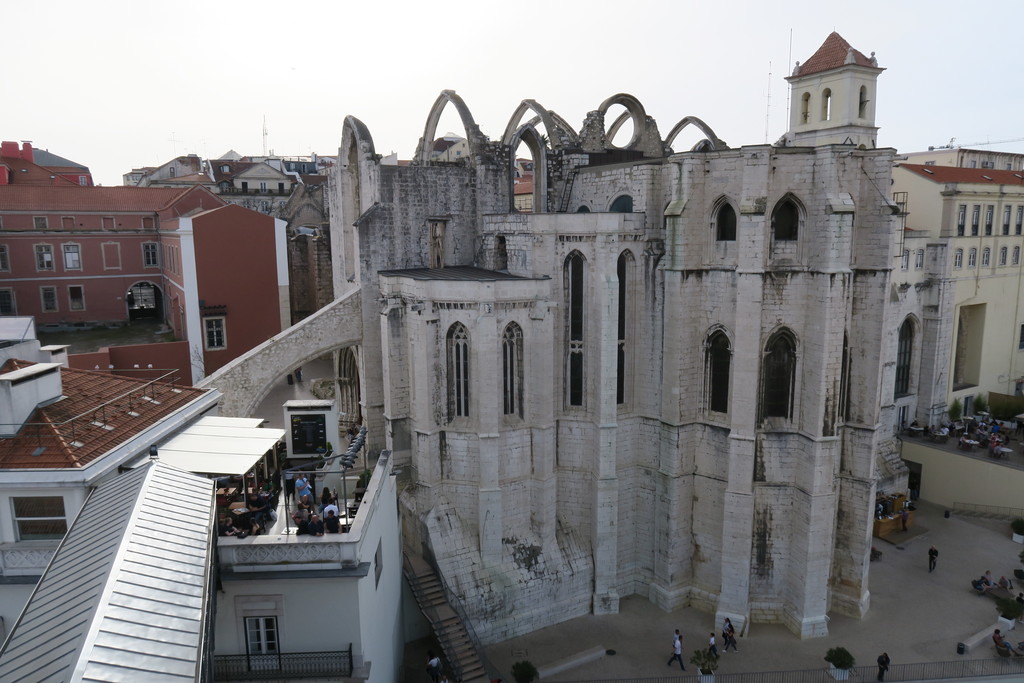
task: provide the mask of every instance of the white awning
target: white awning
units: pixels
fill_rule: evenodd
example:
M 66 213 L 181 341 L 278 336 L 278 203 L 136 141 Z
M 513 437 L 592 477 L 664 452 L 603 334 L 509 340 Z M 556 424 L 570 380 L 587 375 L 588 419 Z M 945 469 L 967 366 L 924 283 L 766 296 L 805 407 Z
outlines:
M 263 420 L 242 418 L 205 417 L 168 442 L 159 447 L 158 454 L 160 461 L 193 473 L 231 475 L 242 475 L 254 467 L 268 451 L 272 449 L 285 433 L 284 429 L 262 428 L 255 426 Z

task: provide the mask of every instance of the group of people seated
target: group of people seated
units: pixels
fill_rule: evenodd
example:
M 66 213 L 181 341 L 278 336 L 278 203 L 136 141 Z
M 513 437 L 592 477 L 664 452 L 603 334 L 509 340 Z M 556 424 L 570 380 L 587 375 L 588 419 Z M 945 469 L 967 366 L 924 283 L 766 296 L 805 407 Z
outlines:
M 237 503 L 230 506 L 226 514 L 221 515 L 218 524 L 218 532 L 220 536 L 232 536 L 241 538 L 266 532 L 275 519 L 278 496 L 273 490 L 271 486 L 266 486 L 257 492 L 247 496 L 244 503 Z
M 326 534 L 341 533 L 343 524 L 339 509 L 337 492 L 325 487 L 321 494 L 319 507 L 315 506 L 308 495 L 301 496 L 292 517 L 297 529 L 297 535 L 307 535 L 322 536 Z
M 972 588 L 981 594 L 985 594 L 997 588 L 1000 588 L 1008 592 L 1013 590 L 1013 584 L 1005 576 L 1001 576 L 998 581 L 994 581 L 992 576 L 991 571 L 986 571 L 980 578 L 971 581 Z
M 1000 629 L 995 629 L 992 635 L 992 639 L 998 651 L 1003 650 L 1007 653 L 1016 656 L 1023 656 L 1021 650 L 1024 650 L 1024 641 L 1019 642 L 1016 647 L 1006 640 L 1002 634 Z

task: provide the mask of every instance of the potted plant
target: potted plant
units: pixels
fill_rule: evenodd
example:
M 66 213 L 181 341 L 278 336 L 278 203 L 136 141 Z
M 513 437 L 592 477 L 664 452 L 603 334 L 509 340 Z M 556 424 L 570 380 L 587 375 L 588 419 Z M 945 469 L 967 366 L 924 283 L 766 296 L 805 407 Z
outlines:
M 1012 536 L 1013 542 L 1024 544 L 1024 518 L 1019 517 L 1011 521 Z
M 973 410 L 976 415 L 983 412 L 988 412 L 988 402 L 985 394 L 979 394 L 974 398 L 973 405 Z
M 697 667 L 699 676 L 701 683 L 714 683 L 714 673 L 718 666 L 719 657 L 708 649 L 700 649 L 694 651 L 690 659 L 691 664 Z
M 959 421 L 962 416 L 962 403 L 959 398 L 954 398 L 947 411 L 950 421 L 955 422 Z
M 538 678 L 539 674 L 535 666 L 527 660 L 523 660 L 513 664 L 511 668 L 511 673 L 516 683 L 531 683 Z
M 835 647 L 828 650 L 824 659 L 830 663 L 830 673 L 835 680 L 847 680 L 849 676 L 849 670 L 854 666 L 855 662 L 853 655 L 846 649 L 842 647 Z
M 1024 604 L 1019 603 L 1013 598 L 996 597 L 996 608 L 999 615 L 999 619 L 1000 625 L 1003 630 L 1010 630 L 1014 629 L 1015 624 L 1024 612 Z

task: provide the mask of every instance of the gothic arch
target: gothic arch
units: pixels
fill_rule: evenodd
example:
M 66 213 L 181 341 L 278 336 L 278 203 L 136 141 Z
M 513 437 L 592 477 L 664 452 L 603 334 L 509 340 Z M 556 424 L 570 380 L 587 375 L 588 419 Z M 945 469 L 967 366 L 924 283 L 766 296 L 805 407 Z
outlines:
M 548 137 L 548 142 L 552 149 L 558 150 L 568 146 L 576 146 L 578 136 L 568 123 L 557 114 L 541 106 L 534 100 L 528 99 L 521 102 L 509 120 L 502 138 L 502 144 L 510 148 L 522 127 L 519 122 L 528 111 L 533 111 L 543 124 Z M 528 125 L 535 125 L 534 121 L 530 121 Z
M 460 96 L 454 90 L 443 90 L 432 106 L 428 116 L 423 136 L 420 141 L 419 150 L 416 161 L 418 165 L 429 165 L 432 146 L 436 133 L 437 124 L 444 109 L 449 103 L 455 107 L 464 125 L 469 149 L 469 157 L 474 159 L 485 139 L 470 111 Z
M 645 109 L 638 99 L 631 95 L 624 93 L 619 93 L 608 98 L 599 106 L 598 111 L 604 116 L 610 107 L 616 104 L 621 105 L 627 110 L 616 119 L 606 132 L 607 145 L 613 146 L 611 141 L 614 137 L 614 133 L 622 126 L 627 118 L 632 118 L 634 130 L 631 140 L 620 149 L 633 149 L 641 138 L 647 125 L 648 119 Z
M 378 162 L 372 137 L 364 124 L 352 115 L 344 119 L 339 155 L 337 176 L 340 180 L 341 214 L 343 229 L 332 235 L 332 263 L 336 273 L 335 292 L 340 293 L 338 282 L 355 281 L 359 276 L 358 257 L 356 253 L 358 242 L 354 225 L 363 213 L 374 204 L 376 188 L 376 169 Z
M 710 226 L 714 234 L 715 241 L 736 241 L 739 214 L 733 202 L 725 195 L 721 195 L 713 204 L 709 221 Z
M 548 148 L 532 121 L 521 126 L 508 141 L 509 156 L 511 167 L 509 177 L 509 184 L 515 181 L 516 149 L 520 140 L 525 142 L 531 153 L 534 162 L 533 181 L 533 213 L 547 212 L 547 152 Z M 514 188 L 510 184 L 509 191 L 510 208 L 514 210 L 515 195 Z
M 686 116 L 677 123 L 671 130 L 664 142 L 665 147 L 671 149 L 672 144 L 677 136 L 687 127 L 691 125 L 695 126 L 705 135 L 710 146 L 710 151 L 715 151 L 728 149 L 728 145 L 717 136 L 710 126 L 697 117 L 693 116 Z

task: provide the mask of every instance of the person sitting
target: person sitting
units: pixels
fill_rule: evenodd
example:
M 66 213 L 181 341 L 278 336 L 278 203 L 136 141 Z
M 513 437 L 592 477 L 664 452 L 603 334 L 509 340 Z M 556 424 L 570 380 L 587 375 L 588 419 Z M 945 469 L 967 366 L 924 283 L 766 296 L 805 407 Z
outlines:
M 313 513 L 308 524 L 308 534 L 316 536 L 323 536 L 325 528 L 324 524 L 320 519 L 318 515 L 314 514 Z
M 970 444 L 968 443 L 968 439 L 966 434 L 961 434 L 959 441 L 959 448 L 962 450 L 970 450 Z
M 236 536 L 239 534 L 239 530 L 234 525 L 232 519 L 225 517 L 221 517 L 218 529 L 219 536 Z
M 949 426 L 943 425 L 937 429 L 936 434 L 941 437 L 945 437 L 949 435 Z
M 1015 649 L 1002 635 L 1000 629 L 995 629 L 994 633 L 991 635 L 997 649 L 1006 649 L 1015 656 L 1022 656 L 1022 654 Z
M 327 515 L 323 522 L 326 533 L 340 533 L 340 519 L 337 515 L 334 510 L 328 510 Z
M 266 521 L 269 515 L 270 506 L 269 505 L 269 496 L 262 492 L 258 495 L 249 497 L 248 508 L 256 525 L 262 530 L 266 528 Z
M 997 583 L 997 586 L 1007 591 L 1009 591 L 1013 589 L 1012 583 L 1003 575 L 1000 578 Z

